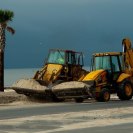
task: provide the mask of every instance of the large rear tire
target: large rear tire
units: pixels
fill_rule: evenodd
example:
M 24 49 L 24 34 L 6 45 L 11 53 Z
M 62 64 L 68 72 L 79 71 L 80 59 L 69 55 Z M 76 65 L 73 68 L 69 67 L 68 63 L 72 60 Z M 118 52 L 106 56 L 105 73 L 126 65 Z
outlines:
M 94 98 L 99 102 L 106 102 L 110 100 L 110 93 L 109 89 L 105 88 L 103 88 L 99 93 L 99 95 Z
M 133 87 L 130 81 L 128 80 L 124 80 L 123 83 L 122 81 L 118 87 L 117 96 L 118 96 L 120 100 L 128 100 L 132 99 L 133 91 Z

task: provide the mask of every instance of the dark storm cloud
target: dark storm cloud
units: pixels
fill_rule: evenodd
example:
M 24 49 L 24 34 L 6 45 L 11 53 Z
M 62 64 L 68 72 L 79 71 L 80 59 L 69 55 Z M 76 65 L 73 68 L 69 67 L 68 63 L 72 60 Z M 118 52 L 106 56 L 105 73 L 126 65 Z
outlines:
M 133 11 L 132 4 L 133 4 L 132 0 L 128 0 L 124 1 L 120 0 L 114 1 L 116 0 L 39 0 L 35 1 L 31 0 L 25 0 L 21 1 L 17 0 L 9 1 L 11 0 L 1 0 L 0 4 L 0 8 L 5 9 L 10 9 L 14 11 L 15 15 L 14 20 L 11 24 L 16 30 L 15 37 L 8 34 L 7 38 L 6 57 L 5 59 L 6 67 L 40 67 L 43 63 L 43 61 L 47 54 L 49 48 L 58 48 L 73 49 L 79 51 L 83 51 L 85 55 L 85 60 L 87 66 L 90 61 L 90 57 L 93 52 L 114 51 L 122 51 L 121 42 L 124 37 L 130 37 L 133 41 L 133 20 L 132 15 Z

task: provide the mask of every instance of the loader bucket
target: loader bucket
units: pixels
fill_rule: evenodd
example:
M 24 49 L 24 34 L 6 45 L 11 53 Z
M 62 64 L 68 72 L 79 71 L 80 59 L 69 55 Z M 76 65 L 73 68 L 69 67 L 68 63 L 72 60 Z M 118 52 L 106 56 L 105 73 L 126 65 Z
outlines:
M 52 97 L 52 92 L 47 86 L 43 86 L 39 84 L 39 82 L 34 79 L 22 79 L 18 81 L 13 84 L 11 88 L 17 92 L 19 94 L 23 94 L 27 96 L 36 97 L 40 97 L 45 99 L 46 98 L 47 100 L 47 97 Z
M 52 87 L 52 91 L 56 96 L 58 98 L 76 98 L 80 97 L 85 98 L 90 98 L 88 97 L 92 98 L 91 87 L 92 86 L 88 84 L 83 82 L 77 81 L 72 81 L 68 82 L 64 82 L 55 86 Z

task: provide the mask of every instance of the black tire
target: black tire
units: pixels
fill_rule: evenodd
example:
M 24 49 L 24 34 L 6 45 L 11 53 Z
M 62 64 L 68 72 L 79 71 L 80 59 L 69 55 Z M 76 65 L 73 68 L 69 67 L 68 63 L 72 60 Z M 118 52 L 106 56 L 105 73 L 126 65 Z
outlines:
M 75 102 L 77 103 L 81 103 L 85 100 L 82 98 L 75 98 Z
M 96 96 L 95 99 L 99 102 L 106 102 L 110 100 L 110 93 L 109 89 L 105 88 L 104 87 L 101 91 L 100 93 L 99 91 L 99 96 Z
M 118 96 L 120 100 L 128 100 L 132 99 L 133 91 L 133 87 L 130 81 L 129 80 L 125 80 L 119 84 L 117 92 L 117 96 Z

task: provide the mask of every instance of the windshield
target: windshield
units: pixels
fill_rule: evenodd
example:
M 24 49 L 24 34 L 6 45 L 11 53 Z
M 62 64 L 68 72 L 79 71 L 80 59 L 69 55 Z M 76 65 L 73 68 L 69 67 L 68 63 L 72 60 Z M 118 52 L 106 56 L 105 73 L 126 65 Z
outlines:
M 105 69 L 110 70 L 111 69 L 110 62 L 110 56 L 103 56 L 99 57 L 95 57 L 94 60 L 95 58 L 93 68 L 94 70 Z
M 51 50 L 48 58 L 47 63 L 58 64 L 64 64 L 65 62 L 65 52 L 63 51 L 58 51 L 60 50 L 55 51 L 53 50 L 52 52 Z

